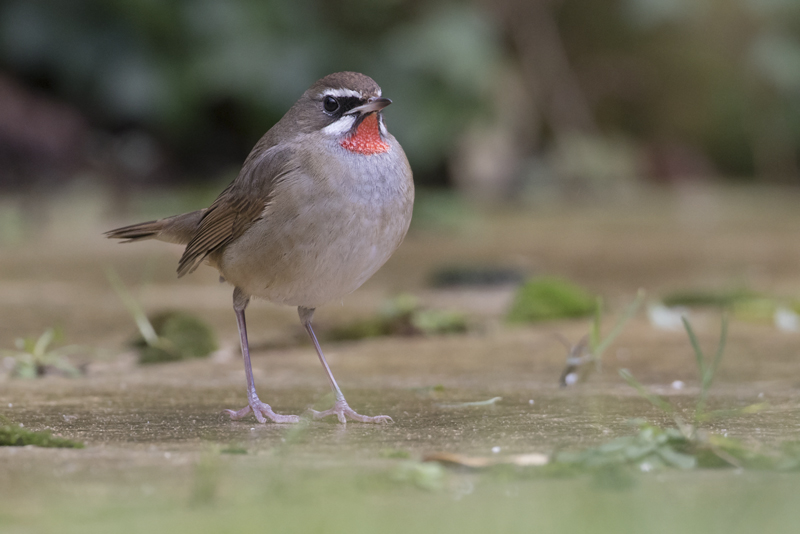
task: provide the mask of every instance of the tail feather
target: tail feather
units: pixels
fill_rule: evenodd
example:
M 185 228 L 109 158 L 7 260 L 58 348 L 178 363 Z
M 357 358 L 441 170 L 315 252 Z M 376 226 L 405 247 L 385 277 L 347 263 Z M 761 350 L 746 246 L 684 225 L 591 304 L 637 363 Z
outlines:
M 157 237 L 163 226 L 163 220 L 156 220 L 127 226 L 108 231 L 103 234 L 110 239 L 122 239 L 124 243 L 153 238 Z
M 130 225 L 105 232 L 104 235 L 112 239 L 122 239 L 124 243 L 150 239 L 154 239 L 179 244 L 187 244 L 193 237 L 206 209 L 156 220 Z

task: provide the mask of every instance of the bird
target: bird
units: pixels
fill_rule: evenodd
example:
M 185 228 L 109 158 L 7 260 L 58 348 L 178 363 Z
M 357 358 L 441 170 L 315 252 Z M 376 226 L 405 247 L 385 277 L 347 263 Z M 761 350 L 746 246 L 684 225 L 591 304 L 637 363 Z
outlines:
M 110 230 L 104 234 L 123 243 L 152 239 L 186 246 L 176 268 L 179 279 L 206 263 L 219 271 L 221 280 L 233 286 L 233 301 L 247 383 L 248 405 L 238 410 L 223 410 L 234 421 L 253 413 L 258 422 L 299 423 L 300 416 L 278 414 L 258 397 L 253 377 L 244 311 L 253 297 L 296 307 L 301 323 L 312 342 L 335 396 L 332 408 L 322 411 L 309 410 L 315 419 L 335 415 L 339 422 L 392 423 L 392 418 L 386 415 L 368 416 L 357 413 L 348 404 L 328 364 L 313 329 L 312 318 L 316 307 L 344 297 L 358 288 L 386 262 L 403 241 L 411 221 L 415 193 L 412 171 L 401 145 L 387 130 L 381 111 L 393 101 L 382 96 L 381 88 L 370 76 L 355 72 L 337 72 L 317 80 L 270 130 L 255 144 L 237 176 L 208 208 Z

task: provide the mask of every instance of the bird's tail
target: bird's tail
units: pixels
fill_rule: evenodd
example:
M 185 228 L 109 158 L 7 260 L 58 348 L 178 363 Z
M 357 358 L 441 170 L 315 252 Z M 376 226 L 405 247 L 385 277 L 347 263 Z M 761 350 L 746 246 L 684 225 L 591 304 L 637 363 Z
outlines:
M 179 244 L 188 244 L 193 237 L 206 209 L 153 221 L 144 222 L 119 228 L 104 233 L 108 238 L 125 240 L 121 242 L 130 242 L 148 239 L 154 239 Z
M 116 239 L 124 239 L 123 243 L 146 239 L 155 238 L 160 232 L 163 225 L 163 220 L 156 220 L 127 226 L 108 231 L 103 234 L 109 238 Z

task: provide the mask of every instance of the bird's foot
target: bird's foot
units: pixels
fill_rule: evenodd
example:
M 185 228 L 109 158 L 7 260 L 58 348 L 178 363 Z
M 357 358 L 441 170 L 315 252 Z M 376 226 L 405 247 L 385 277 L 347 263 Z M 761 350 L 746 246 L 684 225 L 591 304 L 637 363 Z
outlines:
M 385 415 L 371 416 L 367 416 L 359 414 L 349 407 L 345 399 L 341 399 L 336 401 L 332 408 L 324 411 L 318 411 L 309 409 L 315 419 L 326 417 L 332 415 L 336 415 L 340 423 L 346 424 L 347 418 L 357 421 L 367 423 L 393 423 L 392 418 Z
M 238 420 L 242 418 L 252 411 L 259 423 L 266 423 L 266 417 L 277 423 L 296 423 L 300 421 L 300 417 L 296 415 L 284 415 L 276 414 L 269 405 L 262 402 L 257 398 L 250 400 L 249 405 L 238 411 L 227 409 L 222 412 L 229 415 L 232 420 Z

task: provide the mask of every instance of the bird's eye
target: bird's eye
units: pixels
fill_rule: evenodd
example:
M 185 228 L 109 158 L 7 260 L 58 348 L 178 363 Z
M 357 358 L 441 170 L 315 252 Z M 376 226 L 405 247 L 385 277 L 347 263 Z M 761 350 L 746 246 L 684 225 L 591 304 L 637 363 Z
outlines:
M 339 107 L 339 103 L 334 97 L 330 96 L 326 96 L 323 101 L 323 106 L 325 111 L 329 113 L 335 112 Z

